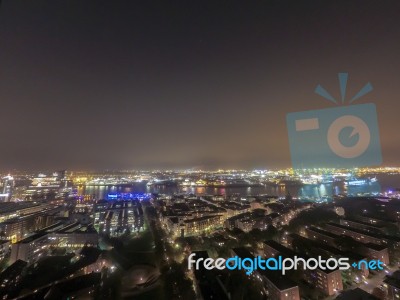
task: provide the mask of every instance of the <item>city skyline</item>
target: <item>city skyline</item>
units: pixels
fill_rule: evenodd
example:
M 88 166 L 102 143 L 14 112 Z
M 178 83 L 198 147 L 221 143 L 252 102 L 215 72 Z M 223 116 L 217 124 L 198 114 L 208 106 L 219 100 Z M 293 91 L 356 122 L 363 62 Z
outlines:
M 7 298 L 23 297 L 27 299 L 61 299 L 86 297 L 92 299 L 232 299 L 245 294 L 247 299 L 259 300 L 292 298 L 323 299 L 355 299 L 359 295 L 375 299 L 392 299 L 399 296 L 399 249 L 400 191 L 398 187 L 400 169 L 382 169 L 365 168 L 356 174 L 340 171 L 329 174 L 316 171 L 299 175 L 283 172 L 258 171 L 208 172 L 188 172 L 84 173 L 70 173 L 61 171 L 45 174 L 7 176 L 1 179 L 2 191 L 0 198 L 0 296 Z M 212 270 L 205 264 L 216 257 L 226 265 Z M 305 260 L 301 272 L 291 269 L 295 263 L 284 263 L 298 259 Z M 238 270 L 234 270 L 225 263 L 233 259 Z M 277 268 L 270 261 L 282 261 Z M 244 264 L 245 260 L 255 263 L 259 266 Z
M 353 0 L 322 1 L 318 0 L 216 1 L 38 0 L 34 1 L 0 0 L 0 216 L 0 298 L 30 300 L 109 299 L 295 300 L 400 299 L 400 171 L 399 148 L 400 42 L 399 1 Z
M 287 2 L 270 2 L 245 6 L 232 3 L 226 6 L 210 3 L 177 5 L 148 3 L 59 1 L 41 1 L 33 3 L 18 1 L 3 1 L 0 10 L 0 97 L 2 104 L 0 115 L 3 125 L 0 133 L 4 146 L 0 150 L 1 169 L 161 169 L 197 167 L 206 169 L 231 168 L 279 168 L 291 166 L 285 119 L 287 113 L 306 110 L 327 108 L 335 106 L 313 92 L 320 83 L 335 97 L 339 96 L 337 72 L 349 72 L 348 95 L 354 95 L 367 81 L 372 83 L 374 91 L 360 99 L 359 103 L 375 103 L 377 107 L 384 165 L 398 165 L 397 150 L 400 145 L 396 129 L 398 101 L 399 44 L 394 42 L 400 33 L 396 13 L 397 3 L 379 3 L 368 1 L 321 3 L 317 1 Z

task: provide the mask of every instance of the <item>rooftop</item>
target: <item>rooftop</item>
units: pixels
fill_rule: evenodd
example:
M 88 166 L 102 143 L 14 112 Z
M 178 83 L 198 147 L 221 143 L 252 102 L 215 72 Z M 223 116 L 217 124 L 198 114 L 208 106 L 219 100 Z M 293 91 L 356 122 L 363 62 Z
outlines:
M 400 279 L 390 276 L 387 276 L 384 280 L 383 282 L 393 287 L 400 289 Z
M 37 233 L 26 238 L 18 242 L 18 243 L 23 244 L 30 243 L 34 241 L 35 240 L 47 235 L 47 232 L 40 232 L 38 233 Z
M 211 216 L 205 216 L 184 221 L 185 223 L 189 223 L 200 222 L 208 219 L 212 219 L 220 216 L 218 215 L 213 215 Z
M 301 254 L 276 242 L 272 240 L 268 240 L 263 242 L 264 244 L 269 246 L 277 251 L 283 256 L 289 257 L 292 258 L 296 256 L 300 258 L 300 257 L 306 259 L 306 260 L 310 257 L 304 254 Z M 326 274 L 328 274 L 332 272 L 337 270 L 338 269 L 333 270 L 327 269 L 323 270 L 319 268 L 317 269 Z
M 342 220 L 347 221 L 359 224 L 361 225 L 365 225 L 366 226 L 375 228 L 380 229 L 384 227 L 384 225 L 380 224 L 373 224 L 366 222 L 361 221 L 356 219 L 350 218 L 345 218 Z
M 297 284 L 291 280 L 290 280 L 285 276 L 281 275 L 279 271 L 265 270 L 257 270 L 260 274 L 264 275 L 269 281 L 281 291 L 289 289 L 297 286 Z M 233 248 L 232 250 L 236 255 L 242 259 L 246 258 L 250 258 L 254 259 L 254 257 L 250 252 L 249 250 L 243 247 L 239 247 L 237 248 Z
M 387 246 L 383 245 L 380 245 L 372 243 L 365 243 L 364 245 L 371 249 L 378 251 L 383 251 L 381 250 L 387 249 Z
M 40 203 L 34 202 L 26 201 L 24 202 L 0 202 L 0 214 L 5 214 L 16 211 L 24 209 L 41 205 Z
M 362 234 L 366 236 L 368 236 L 379 239 L 384 239 L 397 242 L 400 242 L 400 238 L 395 236 L 390 236 L 382 234 L 373 233 L 363 230 L 354 228 L 350 226 L 341 225 L 336 223 L 330 222 L 326 224 L 332 226 L 333 226 L 347 230 L 357 233 Z
M 328 231 L 318 228 L 314 226 L 309 226 L 311 227 L 306 228 L 310 230 L 321 234 L 332 238 L 339 238 L 339 236 Z
M 336 299 L 339 300 L 379 300 L 379 298 L 375 297 L 375 296 L 359 288 L 355 288 L 355 289 L 342 292 Z
M 346 251 L 346 252 L 322 242 L 309 239 L 301 236 L 297 234 L 290 234 L 289 236 L 302 242 L 312 246 L 313 248 L 318 249 L 322 249 L 330 253 L 338 256 L 347 257 L 353 260 L 358 261 L 364 259 L 365 259 L 365 257 L 361 255 L 351 252 Z

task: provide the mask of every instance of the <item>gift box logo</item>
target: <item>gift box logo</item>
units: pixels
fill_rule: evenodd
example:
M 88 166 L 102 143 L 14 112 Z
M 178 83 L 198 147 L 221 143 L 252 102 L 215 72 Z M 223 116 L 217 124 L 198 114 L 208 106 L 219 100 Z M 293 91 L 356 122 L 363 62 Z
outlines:
M 347 105 L 324 109 L 290 113 L 286 116 L 292 162 L 294 169 L 322 168 L 350 168 L 366 166 L 372 166 L 381 164 L 382 159 L 376 108 L 374 104 L 368 103 L 369 104 Z M 339 73 L 339 79 L 342 104 L 345 104 L 345 98 L 348 75 L 347 73 Z M 369 82 L 348 102 L 350 104 L 372 90 L 372 86 Z M 339 104 L 322 86 L 318 85 L 315 92 L 330 101 Z

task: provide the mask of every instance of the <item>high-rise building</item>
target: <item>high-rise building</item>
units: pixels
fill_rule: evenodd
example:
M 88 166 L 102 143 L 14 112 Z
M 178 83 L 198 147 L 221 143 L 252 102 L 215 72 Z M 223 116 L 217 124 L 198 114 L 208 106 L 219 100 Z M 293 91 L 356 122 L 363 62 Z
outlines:
M 2 189 L 1 187 L 0 201 L 5 202 L 10 201 L 12 195 L 12 191 L 14 187 L 14 179 L 12 176 L 8 175 L 4 177 L 3 177 L 1 181 Z

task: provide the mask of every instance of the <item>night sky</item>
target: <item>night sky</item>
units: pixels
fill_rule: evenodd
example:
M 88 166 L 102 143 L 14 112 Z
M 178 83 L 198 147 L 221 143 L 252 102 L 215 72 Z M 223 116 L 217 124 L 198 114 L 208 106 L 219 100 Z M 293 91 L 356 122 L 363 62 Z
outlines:
M 137 169 L 199 167 L 204 168 L 273 168 L 290 166 L 290 156 L 285 117 L 287 113 L 336 106 L 313 92 L 317 84 L 322 84 L 333 96 L 340 98 L 337 72 L 349 72 L 348 92 L 349 98 L 369 81 L 375 89 L 356 103 L 373 102 L 377 104 L 384 164 L 400 166 L 400 98 L 400 1 L 298 1 L 220 1 L 141 1 L 37 0 L 33 1 L 3 0 L 0 9 L 0 169 Z

